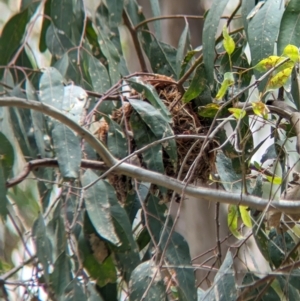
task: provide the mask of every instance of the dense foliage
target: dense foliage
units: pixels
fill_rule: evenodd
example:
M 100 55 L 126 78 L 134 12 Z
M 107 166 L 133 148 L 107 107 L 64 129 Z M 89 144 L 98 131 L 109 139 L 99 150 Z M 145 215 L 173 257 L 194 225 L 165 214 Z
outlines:
M 0 41 L 0 206 L 2 221 L 0 262 L 1 294 L 4 299 L 35 300 L 155 300 L 300 300 L 299 265 L 300 227 L 296 224 L 300 210 L 300 194 L 289 198 L 294 201 L 280 201 L 290 180 L 296 186 L 299 179 L 296 172 L 299 157 L 300 129 L 299 123 L 300 95 L 298 68 L 300 39 L 300 1 L 260 0 L 242 0 L 228 17 L 222 15 L 229 0 L 214 0 L 205 17 L 202 46 L 192 49 L 187 15 L 177 49 L 161 41 L 163 23 L 158 0 L 150 0 L 154 19 L 146 20 L 136 0 L 106 0 L 88 13 L 83 0 L 52 0 L 40 1 L 22 0 L 19 12 L 10 18 L 3 26 Z M 211 260 L 203 263 L 208 275 L 214 273 L 214 280 L 206 290 L 197 287 L 193 264 L 186 239 L 176 231 L 176 220 L 171 217 L 169 203 L 183 203 L 188 196 L 196 196 L 208 201 L 228 204 L 228 239 L 234 237 L 236 241 L 226 254 L 221 254 L 221 245 L 230 245 L 226 239 L 220 242 L 217 211 L 215 229 L 202 229 L 198 231 L 210 231 L 216 240 L 216 248 L 210 250 Z M 262 270 L 251 251 L 246 256 L 239 251 L 252 235 L 269 268 Z M 195 183 L 213 183 L 215 188 L 195 187 Z M 39 32 L 38 47 L 34 43 L 32 31 Z M 235 270 L 234 261 L 242 263 L 242 270 Z M 132 64 L 136 64 L 141 72 L 133 73 Z M 201 285 L 205 279 L 197 279 Z

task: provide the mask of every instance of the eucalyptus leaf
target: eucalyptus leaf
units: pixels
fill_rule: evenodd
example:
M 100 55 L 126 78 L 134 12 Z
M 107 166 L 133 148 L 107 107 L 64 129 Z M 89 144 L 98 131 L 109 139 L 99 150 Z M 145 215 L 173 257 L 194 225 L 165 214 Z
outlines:
M 229 0 L 214 0 L 204 22 L 203 35 L 203 58 L 208 81 L 209 85 L 212 85 L 214 81 L 214 70 L 215 48 L 215 38 L 220 20 L 224 10 Z
M 51 133 L 53 141 L 53 146 L 58 162 L 60 171 L 63 178 L 68 179 L 74 179 L 78 178 L 80 169 L 81 159 L 82 153 L 81 155 L 80 139 L 66 126 L 60 122 L 54 121 L 53 124 L 53 128 Z
M 166 122 L 161 113 L 145 101 L 130 99 L 128 100 L 134 109 L 156 137 L 160 139 L 174 135 L 173 131 L 168 122 Z M 164 149 L 169 156 L 171 162 L 175 171 L 177 168 L 177 148 L 175 139 L 166 140 L 162 145 Z
M 129 289 L 130 291 L 130 296 L 129 301 L 138 301 L 142 299 L 146 301 L 155 300 L 166 300 L 166 290 L 165 285 L 163 280 L 163 276 L 157 266 L 155 266 L 154 261 L 150 260 L 152 261 L 147 261 L 140 264 L 133 272 L 131 276 Z
M 168 230 L 166 230 L 162 237 L 161 244 L 161 248 L 162 250 L 166 249 L 165 254 L 167 264 L 172 266 L 172 270 L 174 270 L 178 284 L 177 288 L 179 299 L 181 301 L 188 301 L 197 300 L 197 291 L 195 283 L 195 277 L 193 269 L 191 269 L 191 260 L 190 253 L 188 245 L 186 241 L 179 233 L 175 232 L 172 233 Z M 167 244 L 169 236 L 171 236 L 168 244 Z

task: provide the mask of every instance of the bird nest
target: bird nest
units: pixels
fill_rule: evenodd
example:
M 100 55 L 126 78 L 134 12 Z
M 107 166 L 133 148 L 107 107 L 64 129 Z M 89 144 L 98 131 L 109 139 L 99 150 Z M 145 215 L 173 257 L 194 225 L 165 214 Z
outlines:
M 215 157 L 215 153 L 213 150 L 216 146 L 215 142 L 209 141 L 207 146 L 203 151 L 201 156 L 199 157 L 200 152 L 203 145 L 203 140 L 198 139 L 192 138 L 184 138 L 176 139 L 178 160 L 178 170 L 175 170 L 167 154 L 164 152 L 163 156 L 164 160 L 165 173 L 170 176 L 182 180 L 188 178 L 190 184 L 200 179 L 203 183 L 207 181 L 210 173 L 214 167 Z M 159 96 L 172 115 L 172 122 L 171 126 L 175 135 L 199 135 L 203 136 L 207 134 L 208 127 L 202 125 L 200 119 L 193 109 L 191 103 L 182 103 L 181 98 L 181 94 L 175 81 L 170 77 L 159 75 L 148 75 L 140 78 L 144 82 L 152 85 L 156 90 Z M 127 132 L 131 132 L 129 120 L 133 110 L 129 102 L 124 102 L 123 106 L 113 112 L 112 119 L 119 124 L 125 129 L 125 123 L 126 121 Z M 138 97 L 140 99 L 141 95 L 132 89 L 130 98 Z M 131 152 L 136 151 L 136 146 L 131 135 Z M 139 165 L 143 166 L 142 157 L 138 156 Z M 123 190 L 127 184 L 123 183 L 121 188 L 119 182 L 118 186 Z M 110 179 L 115 185 L 117 181 L 115 180 Z M 142 95 L 144 102 L 148 100 Z M 193 166 L 193 170 L 191 174 L 191 166 Z

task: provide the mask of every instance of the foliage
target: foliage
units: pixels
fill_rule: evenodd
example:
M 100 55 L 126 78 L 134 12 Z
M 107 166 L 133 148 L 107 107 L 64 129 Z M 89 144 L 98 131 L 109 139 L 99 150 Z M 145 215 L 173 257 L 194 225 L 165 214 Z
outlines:
M 260 1 L 257 7 L 254 0 L 241 1 L 228 18 L 221 18 L 229 0 L 215 0 L 205 17 L 202 47 L 191 48 L 188 18 L 176 48 L 161 41 L 161 23 L 156 20 L 153 34 L 149 29 L 152 20 L 146 20 L 136 0 L 103 2 L 88 13 L 83 0 L 48 0 L 40 2 L 22 0 L 19 12 L 4 23 L 0 40 L 0 210 L 3 226 L 3 245 L 0 259 L 1 295 L 8 300 L 18 286 L 24 287 L 15 294 L 26 300 L 119 300 L 300 300 L 299 278 L 300 261 L 298 248 L 300 239 L 298 194 L 289 199 L 294 201 L 277 201 L 287 195 L 283 191 L 297 166 L 300 138 L 299 113 L 299 27 L 300 5 L 298 0 L 283 1 L 277 0 Z M 214 281 L 207 290 L 195 287 L 196 279 L 188 244 L 183 236 L 175 231 L 176 223 L 170 214 L 169 203 L 182 202 L 188 195 L 196 195 L 206 200 L 228 203 L 228 230 L 238 240 L 225 255 L 220 253 L 221 244 L 230 245 L 227 240 L 221 242 L 217 234 L 217 244 L 208 263 L 208 274 L 215 272 Z M 268 266 L 267 275 L 263 274 L 253 257 L 254 267 L 245 262 L 237 281 L 234 260 L 244 261 L 240 247 L 246 244 L 252 235 Z M 38 48 L 34 46 L 31 35 L 42 17 Z M 225 190 L 197 187 L 192 185 L 196 181 L 214 183 Z M 135 59 L 140 72 L 133 72 L 129 63 L 133 49 L 137 54 Z M 153 16 L 160 17 L 159 1 L 151 0 Z M 11 258 L 15 251 L 23 259 L 19 266 Z M 133 47 L 128 51 L 128 35 L 132 37 Z

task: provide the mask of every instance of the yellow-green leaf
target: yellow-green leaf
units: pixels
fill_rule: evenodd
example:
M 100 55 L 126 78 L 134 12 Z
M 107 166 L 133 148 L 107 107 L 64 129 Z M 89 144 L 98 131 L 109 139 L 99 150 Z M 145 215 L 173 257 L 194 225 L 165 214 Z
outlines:
M 278 185 L 282 184 L 282 178 L 277 176 L 271 177 L 273 176 L 266 176 L 267 180 L 271 183 Z
M 268 108 L 263 102 L 259 101 L 257 102 L 253 102 L 252 105 L 253 110 L 254 114 L 262 117 L 265 118 L 268 113 L 269 113 L 269 109 Z
M 217 100 L 222 98 L 225 94 L 227 90 L 227 88 L 233 85 L 234 84 L 234 80 L 233 73 L 229 72 L 226 72 L 224 75 L 224 79 L 220 88 L 216 96 L 216 98 Z
M 243 237 L 238 231 L 238 220 L 239 214 L 238 207 L 235 205 L 229 205 L 228 210 L 228 214 L 227 218 L 228 226 L 233 235 L 238 239 L 243 239 Z
M 228 26 L 224 25 L 223 30 L 223 45 L 225 49 L 229 56 L 230 55 L 231 55 L 235 49 L 235 43 L 233 39 L 228 33 L 227 27 Z
M 293 45 L 290 44 L 286 46 L 283 51 L 283 56 L 288 57 L 294 62 L 297 62 L 298 60 L 299 55 L 299 51 L 298 47 L 297 47 Z
M 249 227 L 247 228 L 252 228 L 252 223 L 250 215 L 250 211 L 249 211 L 247 206 L 239 206 L 239 208 L 242 220 L 245 226 Z
M 277 89 L 283 86 L 286 82 L 291 74 L 293 67 L 289 67 L 281 71 L 276 74 L 270 79 L 268 83 L 267 88 L 269 90 Z
M 209 118 L 213 118 L 216 114 L 218 111 L 220 107 L 220 105 L 215 103 L 211 103 L 204 106 L 199 107 L 199 109 L 198 114 L 203 117 Z
M 246 113 L 246 111 L 242 109 L 236 108 L 229 108 L 228 111 L 237 119 L 243 119 L 241 118 L 245 117 Z
M 257 71 L 263 72 L 267 71 L 276 66 L 276 64 L 280 63 L 284 58 L 277 56 L 269 56 L 268 58 L 261 60 L 258 64 L 254 66 L 254 69 L 259 70 Z

